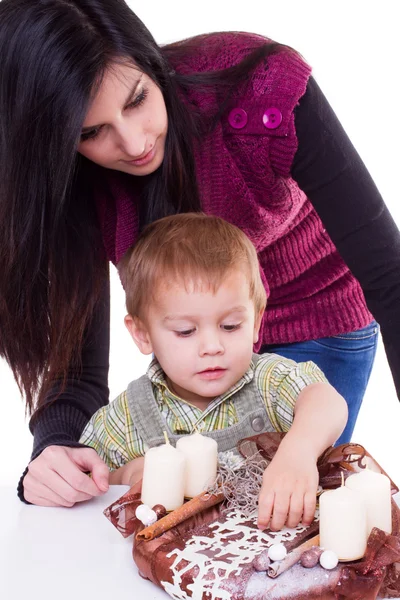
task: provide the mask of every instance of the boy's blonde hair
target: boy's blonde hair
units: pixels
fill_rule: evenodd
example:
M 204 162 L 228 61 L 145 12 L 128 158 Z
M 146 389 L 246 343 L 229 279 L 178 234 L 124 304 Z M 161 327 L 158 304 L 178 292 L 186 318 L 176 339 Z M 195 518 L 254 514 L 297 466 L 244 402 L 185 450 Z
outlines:
M 140 235 L 135 245 L 128 250 L 117 266 L 126 295 L 127 312 L 133 317 L 143 318 L 146 306 L 155 299 L 160 286 L 167 286 L 179 282 L 189 282 L 195 286 L 205 281 L 214 293 L 228 273 L 236 269 L 242 269 L 249 281 L 250 297 L 254 303 L 256 315 L 266 308 L 266 293 L 261 279 L 257 253 L 251 241 L 239 228 L 218 217 L 197 213 L 185 213 L 162 218 L 147 226 Z

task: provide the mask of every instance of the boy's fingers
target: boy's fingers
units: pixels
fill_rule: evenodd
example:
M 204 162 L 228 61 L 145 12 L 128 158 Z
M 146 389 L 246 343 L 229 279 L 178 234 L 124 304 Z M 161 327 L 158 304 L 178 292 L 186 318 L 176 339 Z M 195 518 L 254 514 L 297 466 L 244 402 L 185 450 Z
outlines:
M 274 492 L 265 493 L 265 494 L 261 491 L 259 499 L 258 514 L 258 528 L 262 530 L 266 528 L 270 521 L 274 504 L 274 499 L 275 495 Z
M 300 490 L 295 490 L 292 494 L 290 499 L 290 503 L 289 512 L 287 520 L 287 526 L 293 528 L 297 526 L 300 522 L 303 514 L 305 500 L 304 491 Z
M 270 529 L 274 531 L 278 531 L 283 528 L 287 520 L 289 510 L 291 494 L 285 491 L 280 492 L 275 494 L 274 504 L 272 517 L 270 527 Z
M 310 525 L 313 520 L 315 515 L 316 501 L 316 495 L 315 490 L 311 492 L 307 492 L 304 497 L 304 505 L 303 518 L 302 520 L 304 525 Z

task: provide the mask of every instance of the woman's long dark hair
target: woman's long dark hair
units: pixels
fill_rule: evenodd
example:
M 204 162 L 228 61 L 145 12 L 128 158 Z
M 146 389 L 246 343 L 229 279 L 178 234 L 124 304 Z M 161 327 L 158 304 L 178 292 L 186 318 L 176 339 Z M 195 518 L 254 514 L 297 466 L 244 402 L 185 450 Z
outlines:
M 99 230 L 92 193 L 93 176 L 98 174 L 96 167 L 77 154 L 82 125 L 93 93 L 98 87 L 107 68 L 113 61 L 129 58 L 158 84 L 163 93 L 168 115 L 168 131 L 164 161 L 161 168 L 145 179 L 141 189 L 141 225 L 172 213 L 200 210 L 200 199 L 196 182 L 192 143 L 202 133 L 194 112 L 188 112 L 177 91 L 186 92 L 193 86 L 222 85 L 228 91 L 249 73 L 262 57 L 276 50 L 276 45 L 261 46 L 236 67 L 217 73 L 182 76 L 172 71 L 170 59 L 177 60 L 187 52 L 191 44 L 177 44 L 162 49 L 123 0 L 1 0 L 0 6 L 0 354 L 6 358 L 25 397 L 29 411 L 44 403 L 46 393 L 53 380 L 65 380 L 68 371 L 79 372 L 81 347 L 103 283 L 107 275 L 107 262 Z

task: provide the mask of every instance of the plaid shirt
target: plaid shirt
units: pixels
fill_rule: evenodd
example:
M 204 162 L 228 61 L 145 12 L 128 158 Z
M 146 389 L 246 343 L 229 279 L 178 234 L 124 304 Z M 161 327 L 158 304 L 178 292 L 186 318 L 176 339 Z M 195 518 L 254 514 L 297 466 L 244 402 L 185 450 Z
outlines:
M 155 358 L 149 366 L 147 375 L 152 383 L 154 396 L 164 420 L 172 432 L 179 435 L 193 433 L 195 429 L 204 432 L 208 432 L 226 428 L 236 424 L 238 420 L 233 399 L 234 394 L 255 377 L 261 399 L 264 403 L 269 418 L 276 431 L 287 432 L 293 421 L 295 403 L 301 391 L 310 384 L 327 381 L 320 369 L 312 362 L 298 363 L 274 354 L 265 354 L 260 356 L 256 366 L 251 362 L 250 367 L 240 380 L 224 394 L 211 401 L 207 408 L 203 411 L 172 393 L 168 387 L 163 370 Z M 97 411 L 84 429 L 80 442 L 93 448 L 111 469 L 115 469 L 138 457 L 143 456 L 147 448 L 132 420 L 125 391 L 112 402 Z

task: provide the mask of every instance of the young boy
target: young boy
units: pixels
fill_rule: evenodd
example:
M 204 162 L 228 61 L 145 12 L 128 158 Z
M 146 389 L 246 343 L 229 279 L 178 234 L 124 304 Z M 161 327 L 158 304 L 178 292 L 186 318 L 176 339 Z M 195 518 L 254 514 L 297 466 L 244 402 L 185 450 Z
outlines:
M 165 429 L 173 442 L 197 429 L 218 440 L 220 451 L 233 449 L 239 440 L 263 431 L 287 431 L 277 453 L 265 472 L 259 500 L 258 526 L 280 530 L 284 524 L 294 528 L 301 520 L 308 525 L 314 516 L 318 478 L 316 463 L 320 454 L 337 440 L 345 426 L 347 418 L 347 405 L 313 362 L 298 363 L 273 354 L 253 355 L 253 344 L 257 343 L 260 326 L 266 303 L 266 294 L 261 279 L 256 251 L 249 239 L 239 229 L 219 218 L 201 214 L 189 213 L 164 218 L 149 225 L 118 266 L 125 292 L 128 314 L 124 322 L 142 354 L 155 354 L 146 375 L 131 383 L 119 397 L 94 415 L 83 432 L 81 442 L 94 448 L 111 469 L 110 483 L 133 485 L 141 478 L 144 453 L 148 447 L 163 443 Z

